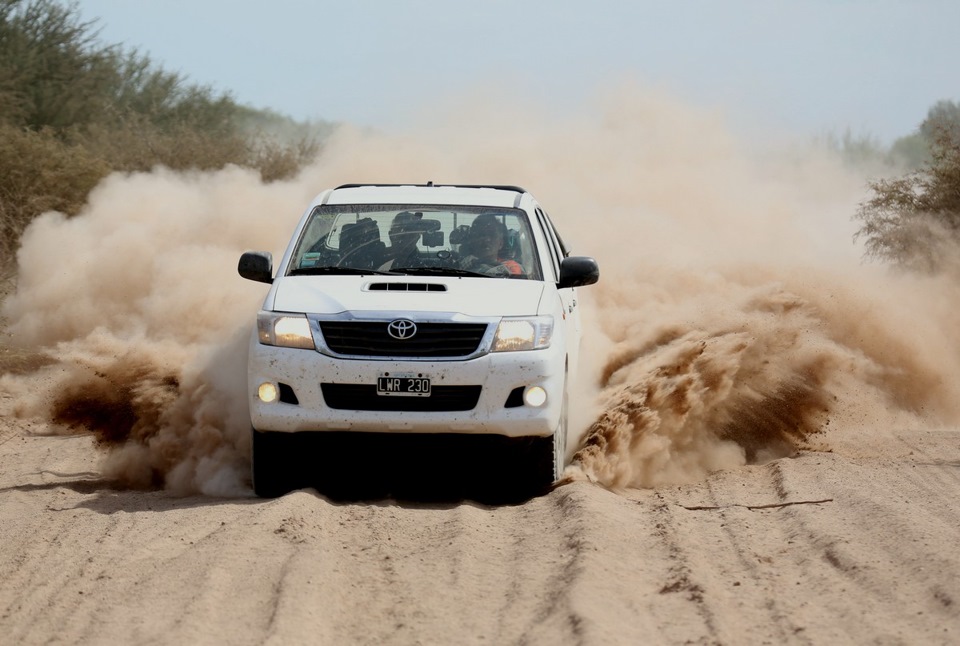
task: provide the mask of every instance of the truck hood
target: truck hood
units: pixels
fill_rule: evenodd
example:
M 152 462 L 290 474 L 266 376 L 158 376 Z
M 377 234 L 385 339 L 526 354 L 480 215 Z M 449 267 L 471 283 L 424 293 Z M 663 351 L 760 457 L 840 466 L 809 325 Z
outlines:
M 545 284 L 539 281 L 490 278 L 456 277 L 310 276 L 287 276 L 276 280 L 264 308 L 286 312 L 302 312 L 316 314 L 336 314 L 344 312 L 450 312 L 477 317 L 537 315 Z

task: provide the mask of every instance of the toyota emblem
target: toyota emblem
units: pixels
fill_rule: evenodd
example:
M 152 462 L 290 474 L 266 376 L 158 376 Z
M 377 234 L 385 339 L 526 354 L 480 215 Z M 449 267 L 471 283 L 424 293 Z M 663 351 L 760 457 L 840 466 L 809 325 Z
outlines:
M 408 319 L 396 319 L 388 324 L 387 331 L 390 337 L 399 340 L 405 340 L 413 337 L 417 331 L 417 327 L 415 323 Z

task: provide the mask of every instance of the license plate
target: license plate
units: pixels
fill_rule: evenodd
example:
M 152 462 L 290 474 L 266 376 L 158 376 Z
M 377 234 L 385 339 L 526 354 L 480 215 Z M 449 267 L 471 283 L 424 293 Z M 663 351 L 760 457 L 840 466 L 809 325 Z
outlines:
M 393 376 L 389 375 L 378 377 L 377 386 L 377 394 L 383 396 L 414 396 L 421 397 L 430 396 L 431 390 L 431 380 L 427 378 L 417 376 L 397 375 Z

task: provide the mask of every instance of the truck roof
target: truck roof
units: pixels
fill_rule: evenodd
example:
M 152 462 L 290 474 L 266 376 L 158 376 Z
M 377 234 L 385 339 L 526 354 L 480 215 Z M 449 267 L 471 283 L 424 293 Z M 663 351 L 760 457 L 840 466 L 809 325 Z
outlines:
M 319 195 L 316 202 L 321 204 L 439 204 L 492 206 L 505 208 L 518 207 L 524 195 L 530 195 L 526 190 L 518 186 L 500 185 L 437 185 L 430 183 L 418 185 L 408 184 L 345 184 Z

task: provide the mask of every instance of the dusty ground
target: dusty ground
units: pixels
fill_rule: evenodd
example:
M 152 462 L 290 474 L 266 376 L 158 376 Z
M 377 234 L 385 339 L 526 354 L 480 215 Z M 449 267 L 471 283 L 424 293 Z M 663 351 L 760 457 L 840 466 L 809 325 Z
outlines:
M 44 348 L 59 360 L 46 370 L 61 377 L 37 384 L 33 371 L 47 360 L 7 346 L 0 331 L 0 644 L 764 644 L 960 644 L 960 319 L 957 275 L 904 276 L 862 262 L 852 219 L 875 170 L 856 170 L 803 144 L 763 150 L 730 132 L 723 117 L 629 85 L 603 99 L 595 116 L 556 121 L 513 96 L 442 118 L 424 131 L 395 135 L 345 128 L 295 180 L 263 184 L 255 172 L 233 167 L 211 173 L 156 171 L 107 177 L 76 218 L 47 213 L 32 224 L 17 257 L 18 293 L 1 309 L 20 348 Z M 266 287 L 237 277 L 236 259 L 247 248 L 280 251 L 304 206 L 321 188 L 366 178 L 391 183 L 420 181 L 523 183 L 535 188 L 575 252 L 598 257 L 604 278 L 589 290 L 595 320 L 586 329 L 598 375 L 601 451 L 581 470 L 603 483 L 652 486 L 615 493 L 581 479 L 520 506 L 399 502 L 337 504 L 308 490 L 262 501 L 245 492 L 247 427 L 244 348 Z M 793 456 L 746 467 L 740 448 L 719 445 L 718 433 L 768 454 L 770 435 L 827 429 Z M 93 424 L 118 443 L 106 464 L 88 431 L 64 435 L 43 419 Z M 131 489 L 160 473 L 168 489 Z M 236 497 L 176 496 L 174 492 L 240 492 Z M 14 283 L 0 279 L 0 302 Z
M 763 465 L 719 472 L 700 484 L 616 494 L 587 483 L 574 483 L 520 506 L 490 507 L 474 504 L 427 505 L 411 503 L 335 504 L 307 489 L 278 499 L 177 497 L 162 491 L 117 490 L 98 475 L 98 454 L 89 435 L 50 435 L 43 423 L 11 417 L 11 397 L 2 394 L 0 430 L 0 642 L 9 644 L 228 643 L 560 644 L 956 643 L 960 638 L 960 509 L 960 433 L 958 429 L 872 432 L 870 440 L 837 441 L 833 452 L 807 452 Z

